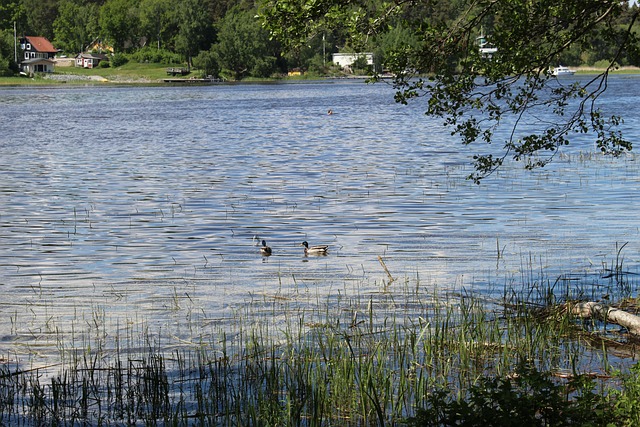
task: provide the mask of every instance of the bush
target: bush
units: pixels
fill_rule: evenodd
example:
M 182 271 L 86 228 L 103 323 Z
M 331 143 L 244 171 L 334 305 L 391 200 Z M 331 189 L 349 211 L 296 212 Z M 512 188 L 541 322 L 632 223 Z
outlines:
M 209 50 L 210 51 L 201 51 L 197 56 L 193 58 L 193 64 L 195 68 L 202 70 L 203 77 L 211 76 L 215 77 L 219 77 L 220 71 L 220 66 L 217 60 L 216 56 L 213 51 Z
M 613 410 L 604 397 L 592 392 L 594 385 L 593 380 L 584 376 L 575 376 L 565 384 L 558 384 L 552 380 L 549 374 L 539 372 L 528 366 L 523 366 L 518 369 L 514 378 L 481 378 L 469 391 L 466 400 L 456 400 L 450 397 L 450 390 L 437 390 L 427 398 L 428 407 L 417 411 L 416 417 L 409 420 L 408 425 L 416 427 L 455 426 L 583 426 L 587 425 L 604 426 L 613 421 Z
M 251 72 L 252 77 L 270 77 L 276 70 L 275 63 L 276 65 L 276 58 L 268 56 L 269 57 L 257 58 Z
M 149 46 L 145 46 L 130 55 L 130 60 L 141 63 L 177 64 L 183 63 L 182 62 L 180 55 L 167 50 L 154 48 Z
M 112 56 L 111 61 L 111 66 L 114 67 L 118 67 L 126 64 L 129 60 L 125 54 L 117 53 Z
M 6 77 L 7 76 L 11 76 L 15 74 L 11 68 L 11 61 L 7 58 L 0 56 L 0 76 Z
M 640 425 L 640 363 L 637 363 L 631 368 L 629 373 L 623 377 L 623 390 L 617 390 L 613 391 L 612 396 L 614 402 L 617 418 L 625 419 L 627 421 L 619 425 L 628 426 L 636 426 Z

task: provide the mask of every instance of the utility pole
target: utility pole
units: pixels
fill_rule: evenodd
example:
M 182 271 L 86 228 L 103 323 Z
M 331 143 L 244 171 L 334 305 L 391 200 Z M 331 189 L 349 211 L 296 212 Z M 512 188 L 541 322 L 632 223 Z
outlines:
M 323 32 L 323 38 L 322 36 L 323 44 L 323 68 L 326 68 L 326 54 L 325 39 L 325 35 Z
M 16 21 L 14 21 L 14 60 L 16 64 L 18 63 L 17 52 L 17 36 L 16 25 Z

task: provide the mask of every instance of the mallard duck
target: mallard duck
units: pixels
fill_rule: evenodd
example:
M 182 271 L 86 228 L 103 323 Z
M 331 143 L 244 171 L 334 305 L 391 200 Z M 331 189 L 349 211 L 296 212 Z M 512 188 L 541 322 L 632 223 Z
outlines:
M 323 245 L 309 246 L 307 241 L 305 241 L 300 245 L 305 247 L 304 251 L 305 255 L 326 255 L 328 251 L 328 247 L 327 245 Z
M 272 250 L 271 247 L 267 246 L 266 241 L 264 240 L 262 240 L 262 246 L 260 247 L 260 251 L 263 256 L 269 256 L 272 254 Z

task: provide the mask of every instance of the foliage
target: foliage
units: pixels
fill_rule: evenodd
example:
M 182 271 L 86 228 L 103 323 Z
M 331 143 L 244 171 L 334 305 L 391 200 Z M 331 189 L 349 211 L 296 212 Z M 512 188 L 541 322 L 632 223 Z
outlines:
M 174 38 L 175 49 L 182 54 L 186 60 L 190 65 L 193 56 L 197 55 L 200 50 L 204 50 L 211 43 L 206 43 L 214 38 L 210 35 L 213 31 L 212 22 L 209 18 L 207 12 L 207 5 L 208 1 L 194 0 L 183 0 L 181 6 L 178 10 L 177 18 L 178 32 Z
M 614 405 L 616 413 L 616 418 L 627 420 L 621 425 L 630 427 L 640 425 L 640 363 L 636 363 L 630 370 L 629 373 L 623 376 L 623 386 L 621 390 L 615 390 L 611 392 L 614 399 Z
M 24 35 L 31 35 L 31 34 L 44 36 L 51 40 L 54 38 L 53 24 L 58 13 L 58 0 L 22 0 L 22 11 L 26 19 L 26 26 L 29 31 L 30 32 Z
M 157 48 L 166 47 L 170 42 L 171 35 L 175 27 L 175 14 L 172 2 L 169 0 L 141 0 L 139 7 L 141 33 L 145 35 L 149 40 L 153 40 Z
M 632 148 L 631 143 L 624 139 L 616 127 L 622 120 L 618 117 L 608 117 L 598 110 L 597 99 L 605 88 L 608 74 L 623 58 L 625 53 L 636 51 L 639 43 L 633 27 L 640 11 L 618 0 L 575 0 L 560 2 L 549 0 L 531 0 L 472 2 L 463 0 L 427 5 L 411 2 L 382 2 L 322 0 L 265 0 L 262 11 L 263 23 L 289 50 L 306 43 L 307 39 L 330 28 L 347 29 L 353 49 L 369 46 L 373 39 L 383 40 L 392 30 L 403 29 L 409 36 L 407 44 L 399 43 L 385 53 L 385 66 L 395 75 L 396 101 L 404 103 L 424 98 L 426 114 L 440 118 L 465 145 L 475 147 L 475 172 L 468 177 L 478 182 L 495 171 L 508 158 L 524 162 L 526 168 L 532 169 L 546 165 L 564 145 L 569 144 L 576 133 L 592 134 L 600 151 L 617 156 Z M 553 77 L 549 70 L 574 50 L 597 50 L 594 60 L 606 58 L 608 66 L 600 76 L 580 84 L 564 84 Z M 491 55 L 481 53 L 475 39 L 485 34 L 497 52 Z M 534 112 L 543 108 L 554 112 L 557 118 L 554 123 L 540 122 Z
M 100 10 L 99 22 L 102 32 L 106 39 L 112 43 L 116 52 L 124 52 L 128 42 L 136 39 L 137 32 L 140 24 L 138 15 L 136 14 L 135 7 L 129 0 L 107 0 Z
M 147 46 L 136 51 L 128 56 L 130 60 L 142 63 L 176 64 L 180 64 L 182 62 L 180 56 L 176 53 L 163 49 L 159 49 Z
M 19 23 L 21 27 L 26 25 L 25 20 L 24 7 L 22 1 L 18 0 L 0 0 L 0 31 L 5 30 L 13 29 L 14 23 L 18 24 Z
M 371 72 L 372 70 L 370 65 L 368 64 L 367 57 L 363 55 L 361 55 L 356 58 L 352 65 L 353 69 L 356 70 L 364 70 L 367 72 Z
M 14 75 L 18 71 L 17 66 L 14 61 L 13 40 L 13 36 L 8 32 L 4 32 L 0 31 L 0 76 L 5 77 Z
M 201 51 L 193 60 L 193 66 L 201 70 L 202 70 L 203 77 L 212 76 L 216 78 L 220 76 L 220 67 L 217 59 L 215 53 L 211 50 L 207 51 Z
M 565 384 L 559 384 L 551 379 L 548 373 L 539 372 L 531 366 L 521 365 L 512 378 L 483 377 L 471 387 L 466 397 L 462 399 L 454 399 L 449 390 L 439 389 L 427 397 L 428 406 L 417 411 L 417 415 L 409 421 L 409 425 L 414 427 L 469 426 L 544 426 L 596 425 L 603 426 L 612 420 L 613 411 L 603 396 L 593 393 L 594 382 L 586 376 L 574 376 Z
M 269 76 L 275 69 L 274 45 L 269 39 L 269 35 L 255 18 L 256 12 L 252 10 L 245 10 L 240 7 L 233 7 L 220 22 L 218 37 L 218 42 L 214 48 L 221 67 L 229 72 L 235 80 L 239 80 L 248 75 L 259 77 Z
M 112 57 L 110 61 L 111 63 L 111 67 L 119 67 L 126 64 L 129 60 L 127 56 L 127 55 L 121 53 L 117 53 L 112 56 Z
M 83 5 L 71 0 L 62 0 L 59 4 L 58 15 L 53 24 L 55 36 L 54 40 L 56 47 L 61 48 L 69 52 L 83 52 L 86 46 L 97 36 L 98 20 L 98 8 L 95 4 L 89 3 Z

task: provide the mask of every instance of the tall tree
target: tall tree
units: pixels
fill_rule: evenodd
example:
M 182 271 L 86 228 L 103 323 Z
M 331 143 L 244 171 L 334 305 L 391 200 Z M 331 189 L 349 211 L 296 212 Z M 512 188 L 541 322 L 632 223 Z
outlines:
M 0 0 L 0 30 L 13 30 L 15 24 L 21 31 L 26 25 L 26 17 L 22 3 L 20 0 Z
M 410 30 L 419 43 L 403 47 L 387 64 L 395 74 L 396 99 L 402 103 L 424 99 L 426 114 L 442 119 L 467 147 L 473 146 L 475 172 L 468 177 L 478 182 L 508 160 L 523 161 L 526 168 L 541 167 L 550 162 L 561 147 L 568 144 L 575 133 L 592 134 L 601 152 L 617 155 L 631 149 L 631 143 L 623 138 L 616 126 L 620 121 L 620 117 L 606 117 L 598 108 L 597 99 L 605 88 L 608 75 L 625 54 L 638 51 L 638 37 L 632 29 L 638 17 L 638 9 L 630 10 L 628 2 L 617 0 L 458 0 L 451 2 L 457 13 L 441 13 L 438 19 L 415 11 L 420 8 L 439 7 L 444 3 L 436 0 L 426 2 L 357 0 L 262 0 L 263 25 L 288 46 L 303 43 L 319 29 L 338 26 L 349 30 L 353 44 L 357 45 L 400 25 Z M 599 49 L 609 65 L 602 74 L 581 84 L 562 84 L 549 71 L 570 49 L 589 50 L 595 40 L 604 43 L 608 49 Z M 497 50 L 493 55 L 482 54 L 475 39 L 483 34 Z M 552 111 L 558 118 L 552 123 L 538 121 L 535 110 L 542 108 Z M 625 26 L 621 27 L 618 23 L 622 14 L 627 14 Z M 507 132 L 496 132 L 507 126 Z
M 14 60 L 15 54 L 15 50 L 13 32 L 12 30 L 0 30 L 0 76 L 10 76 L 14 74 L 19 70 Z
M 170 0 L 141 0 L 139 9 L 140 13 L 140 21 L 142 33 L 150 39 L 154 41 L 157 48 L 165 47 L 173 35 L 172 31 L 175 27 L 174 25 L 175 20 L 174 3 Z
M 262 77 L 267 76 L 275 70 L 276 57 L 274 55 L 272 44 L 269 39 L 269 35 L 261 26 L 259 21 L 255 18 L 256 10 L 246 10 L 238 5 L 229 10 L 219 24 L 218 38 L 219 42 L 214 46 L 221 66 L 233 74 L 234 79 L 239 80 L 250 74 Z
M 58 16 L 54 22 L 54 30 L 56 47 L 62 48 L 70 52 L 82 52 L 87 45 L 98 35 L 98 8 L 95 4 L 89 3 L 85 4 L 79 0 L 63 0 L 59 3 L 58 12 Z
M 22 0 L 23 8 L 27 22 L 26 35 L 42 36 L 46 37 L 50 40 L 54 39 L 53 23 L 57 15 L 57 0 Z
M 197 55 L 200 50 L 207 49 L 213 42 L 214 35 L 213 30 L 213 21 L 208 13 L 209 7 L 209 1 L 197 0 L 181 0 L 180 6 L 177 12 L 177 24 L 179 29 L 175 39 L 175 48 L 179 53 L 183 54 L 190 67 L 191 65 L 193 56 Z
M 101 8 L 99 15 L 99 23 L 103 36 L 112 43 L 115 51 L 119 52 L 123 52 L 126 46 L 135 44 L 137 40 L 139 25 L 138 4 L 138 0 L 107 0 Z

